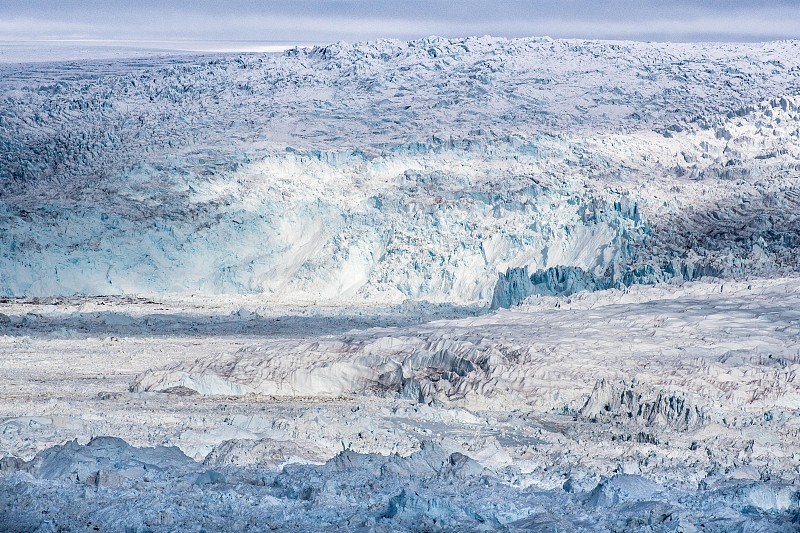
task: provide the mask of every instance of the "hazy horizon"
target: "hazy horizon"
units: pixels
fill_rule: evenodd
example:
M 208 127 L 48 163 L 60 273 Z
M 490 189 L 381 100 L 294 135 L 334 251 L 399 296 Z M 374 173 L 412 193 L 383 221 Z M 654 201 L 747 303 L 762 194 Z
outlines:
M 685 41 L 765 41 L 800 37 L 800 2 L 786 0 L 753 2 L 709 0 L 697 2 L 680 1 L 672 2 L 613 0 L 603 3 L 572 0 L 532 2 L 509 0 L 489 3 L 472 0 L 457 2 L 411 0 L 402 2 L 351 0 L 331 0 L 314 2 L 309 0 L 260 2 L 252 0 L 233 0 L 223 4 L 204 0 L 196 2 L 142 0 L 134 5 L 117 0 L 97 1 L 64 0 L 55 4 L 39 0 L 4 0 L 0 10 L 0 41 L 12 42 L 33 41 L 181 42 L 186 41 L 280 42 L 284 43 L 307 42 L 357 41 L 387 38 L 411 39 L 433 35 L 452 37 L 489 34 L 500 37 L 549 36 L 555 38 Z

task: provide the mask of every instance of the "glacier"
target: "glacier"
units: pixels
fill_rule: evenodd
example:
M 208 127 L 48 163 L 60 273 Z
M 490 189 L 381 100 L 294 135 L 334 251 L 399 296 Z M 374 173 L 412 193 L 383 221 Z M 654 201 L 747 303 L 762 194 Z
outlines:
M 800 528 L 799 440 L 800 251 L 800 42 L 738 43 L 656 43 L 485 37 L 331 44 L 272 53 L 103 52 L 94 59 L 71 60 L 39 49 L 28 61 L 0 62 L 0 529 L 11 531 L 265 531 L 791 531 Z
M 397 303 L 405 299 L 491 305 L 499 275 L 527 267 L 531 274 L 558 267 L 581 269 L 589 285 L 610 286 L 712 275 L 741 276 L 758 269 L 792 270 L 795 221 L 787 212 L 797 203 L 792 174 L 797 170 L 798 101 L 790 95 L 797 76 L 795 42 L 716 46 L 477 38 L 454 40 L 434 38 L 406 43 L 391 41 L 290 50 L 284 54 L 65 63 L 5 64 L 0 127 L 3 247 L 0 292 L 8 296 L 169 292 L 264 294 L 294 301 L 359 301 Z M 770 199 L 756 207 L 752 197 Z

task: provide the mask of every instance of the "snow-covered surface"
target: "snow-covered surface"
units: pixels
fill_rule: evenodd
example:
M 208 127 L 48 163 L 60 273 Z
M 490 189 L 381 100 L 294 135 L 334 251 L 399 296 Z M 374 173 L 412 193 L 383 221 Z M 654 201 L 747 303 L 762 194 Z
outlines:
M 510 530 L 788 531 L 800 524 L 800 299 L 798 243 L 800 191 L 800 43 L 676 44 L 483 38 L 333 45 L 268 54 L 117 53 L 60 62 L 43 49 L 0 67 L 0 528 L 16 531 Z
M 328 339 L 270 341 L 265 344 L 252 343 L 232 354 L 219 355 L 144 374 L 133 383 L 132 391 L 162 391 L 181 386 L 203 394 L 232 395 L 257 394 L 280 397 L 336 397 L 373 391 L 391 391 L 425 403 L 436 401 L 482 410 L 534 409 L 548 411 L 569 407 L 577 410 L 596 384 L 606 382 L 596 393 L 617 396 L 614 381 L 652 398 L 675 391 L 687 396 L 686 413 L 707 420 L 723 420 L 732 406 L 757 416 L 777 406 L 791 410 L 800 409 L 800 395 L 793 377 L 800 359 L 795 343 L 800 317 L 800 289 L 794 278 L 780 283 L 758 285 L 753 291 L 752 283 L 704 286 L 673 296 L 672 291 L 655 289 L 641 290 L 642 302 L 622 295 L 619 303 L 604 306 L 597 302 L 585 309 L 570 309 L 570 305 L 533 312 L 513 310 L 444 323 L 438 321 L 411 329 L 369 330 Z M 626 331 L 623 343 L 616 335 L 605 341 L 597 324 L 610 331 Z M 603 396 L 594 402 L 604 406 L 609 400 Z M 684 410 L 663 416 L 683 417 Z M 616 291 L 609 291 L 605 298 L 614 298 Z M 596 416 L 595 407 L 586 407 Z

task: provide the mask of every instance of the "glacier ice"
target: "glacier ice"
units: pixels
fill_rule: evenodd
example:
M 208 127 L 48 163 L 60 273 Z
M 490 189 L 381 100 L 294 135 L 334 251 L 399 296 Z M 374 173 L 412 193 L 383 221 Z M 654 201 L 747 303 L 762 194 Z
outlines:
M 694 495 L 660 485 L 638 475 L 617 474 L 601 480 L 589 491 L 531 490 L 503 482 L 504 474 L 485 467 L 460 452 L 451 453 L 427 440 L 418 451 L 408 457 L 362 454 L 344 450 L 322 465 L 291 465 L 280 470 L 227 468 L 218 473 L 167 449 L 137 449 L 118 439 L 96 438 L 83 447 L 73 443 L 44 451 L 28 464 L 17 465 L 17 472 L 0 477 L 0 509 L 17 504 L 16 523 L 0 512 L 0 522 L 7 531 L 46 530 L 56 527 L 165 531 L 197 527 L 213 531 L 231 530 L 255 531 L 266 527 L 297 531 L 320 531 L 332 528 L 375 531 L 418 530 L 480 530 L 625 529 L 666 531 L 691 529 L 694 522 L 718 531 L 739 529 L 744 521 L 761 531 L 779 531 L 788 526 L 786 510 L 796 506 L 797 490 L 777 483 L 755 485 L 746 481 L 734 482 L 727 488 L 728 498 L 711 489 Z M 36 480 L 45 476 L 61 490 L 52 496 Z M 58 475 L 42 475 L 40 465 L 60 468 Z M 166 480 L 181 488 L 180 492 L 162 493 Z M 15 500 L 14 494 L 24 486 L 27 497 Z M 52 516 L 36 512 L 43 506 L 51 510 Z M 712 501 L 716 506 L 712 512 L 707 509 Z M 98 464 L 86 459 L 98 457 Z
M 101 530 L 151 531 L 312 530 L 373 531 L 788 531 L 799 525 L 798 273 L 800 118 L 798 42 L 673 44 L 568 40 L 433 37 L 409 42 L 383 41 L 292 49 L 282 54 L 160 54 L 107 59 L 0 64 L 0 529 L 12 531 Z
M 794 270 L 797 197 L 791 174 L 796 171 L 798 102 L 791 92 L 797 76 L 793 42 L 720 46 L 471 38 L 379 42 L 292 50 L 283 55 L 185 56 L 81 64 L 77 74 L 63 63 L 4 66 L 0 161 L 2 246 L 0 292 L 8 296 L 169 292 L 266 294 L 280 300 L 399 302 L 407 299 L 489 306 L 500 275 L 523 267 L 546 278 L 578 275 L 568 290 L 644 282 Z M 558 291 L 550 278 L 534 294 Z M 605 73 L 585 68 L 586 61 L 604 64 Z

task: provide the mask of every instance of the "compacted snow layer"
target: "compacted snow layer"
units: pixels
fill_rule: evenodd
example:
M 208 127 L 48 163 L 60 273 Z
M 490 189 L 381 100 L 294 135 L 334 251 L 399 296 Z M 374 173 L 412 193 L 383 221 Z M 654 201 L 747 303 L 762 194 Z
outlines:
M 172 531 L 282 530 L 517 530 L 788 531 L 799 520 L 800 395 L 795 381 L 800 362 L 800 295 L 797 278 L 739 282 L 698 282 L 582 293 L 568 297 L 533 297 L 513 309 L 465 318 L 474 311 L 442 308 L 352 309 L 265 308 L 257 297 L 16 299 L 6 301 L 0 328 L 0 411 L 0 525 L 11 531 L 93 530 Z M 337 318 L 363 316 L 356 330 Z

